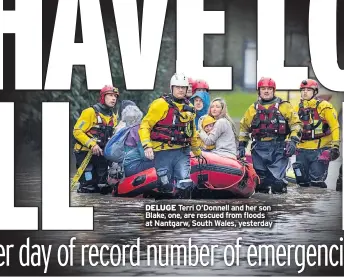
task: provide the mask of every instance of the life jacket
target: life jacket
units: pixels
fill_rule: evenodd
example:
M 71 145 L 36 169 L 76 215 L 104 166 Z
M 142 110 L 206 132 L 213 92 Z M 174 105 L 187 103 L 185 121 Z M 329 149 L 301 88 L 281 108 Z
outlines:
M 284 140 L 289 133 L 290 133 L 289 126 L 284 117 L 279 110 L 280 103 L 283 103 L 282 99 L 278 98 L 276 103 L 271 105 L 267 110 L 262 104 L 261 105 L 258 101 L 254 103 L 255 107 L 256 113 L 252 120 L 251 129 L 252 137 L 257 140 L 268 137 Z
M 152 141 L 156 141 L 166 143 L 170 146 L 175 145 L 179 145 L 186 146 L 190 145 L 193 134 L 193 127 L 194 121 L 192 120 L 188 122 L 183 122 L 179 119 L 184 118 L 178 108 L 172 100 L 170 96 L 164 95 L 161 97 L 167 102 L 169 106 L 166 117 L 156 123 L 151 132 L 150 137 Z M 182 112 L 189 112 L 196 113 L 193 107 L 189 106 L 190 101 L 186 100 L 184 106 L 183 104 Z
M 317 100 L 315 108 L 304 108 L 303 102 L 300 102 L 299 107 L 298 115 L 303 124 L 303 127 L 301 140 L 315 140 L 331 134 L 331 131 L 328 124 L 326 120 L 321 118 L 319 114 L 317 109 L 322 100 L 318 99 Z
M 105 147 L 106 144 L 113 134 L 114 125 L 113 120 L 113 115 L 111 116 L 108 125 L 105 121 L 100 115 L 100 114 L 96 106 L 95 105 L 91 107 L 94 109 L 96 115 L 97 123 L 96 125 L 95 125 L 89 130 L 85 133 L 91 138 L 92 137 L 98 139 L 97 143 L 101 148 Z

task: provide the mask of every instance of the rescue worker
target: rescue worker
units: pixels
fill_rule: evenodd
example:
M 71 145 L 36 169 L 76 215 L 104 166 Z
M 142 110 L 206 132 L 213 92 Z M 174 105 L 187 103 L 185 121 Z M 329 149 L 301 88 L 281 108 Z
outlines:
M 76 159 L 76 167 L 79 168 L 79 167 L 87 155 L 88 151 L 92 151 L 93 156 L 80 179 L 80 184 L 77 190 L 78 193 L 96 192 L 100 191 L 98 184 L 106 184 L 107 171 L 109 163 L 103 156 L 103 150 L 109 138 L 112 136 L 114 128 L 117 124 L 117 117 L 114 113 L 113 108 L 115 107 L 119 94 L 118 88 L 108 85 L 102 88 L 100 92 L 100 97 L 98 103 L 82 111 L 82 112 L 74 127 L 73 135 L 76 140 L 74 151 Z
M 174 187 L 178 193 L 176 196 L 182 197 L 187 196 L 193 186 L 193 182 L 190 178 L 190 149 L 196 157 L 201 155 L 200 142 L 197 138 L 197 134 L 194 121 L 195 115 L 194 108 L 185 97 L 189 83 L 187 77 L 183 74 L 179 74 L 175 73 L 170 80 L 170 93 L 166 94 L 152 102 L 146 115 L 143 119 L 140 126 L 139 133 L 145 156 L 149 159 L 154 160 L 156 172 L 161 185 L 160 191 L 171 193 Z
M 297 146 L 296 161 L 293 165 L 293 167 L 297 183 L 301 186 L 314 186 L 323 188 L 327 188 L 325 181 L 327 177 L 329 162 L 337 159 L 340 155 L 339 146 L 340 148 L 340 138 L 338 117 L 335 108 L 328 102 L 315 97 L 318 93 L 318 83 L 314 80 L 308 79 L 302 81 L 300 86 L 301 94 L 301 100 L 296 110 L 303 124 L 303 128 L 301 140 Z
M 193 81 L 192 88 L 192 93 L 194 94 L 200 91 L 205 91 L 209 93 L 209 86 L 207 82 L 205 80 L 201 79 L 196 79 L 198 80 Z
M 267 192 L 278 193 L 287 193 L 287 183 L 285 177 L 289 159 L 295 152 L 297 143 L 300 139 L 302 125 L 297 115 L 292 106 L 288 101 L 284 101 L 280 98 L 275 96 L 276 84 L 273 79 L 262 77 L 258 83 L 258 100 L 248 108 L 240 122 L 239 147 L 239 158 L 245 158 L 245 149 L 251 136 L 253 140 L 251 148 L 253 166 L 260 179 L 260 183 L 255 190 L 261 192 Z
M 192 89 L 193 93 L 192 97 L 190 98 L 190 102 L 194 105 L 196 112 L 195 125 L 196 123 L 196 128 L 198 131 L 201 123 L 200 121 L 199 121 L 201 117 L 207 115 L 211 100 L 210 99 L 209 90 L 209 86 L 207 82 L 203 80 L 198 80 L 194 81 Z
M 186 95 L 187 100 L 188 99 L 190 99 L 193 94 L 193 90 L 192 90 L 194 82 L 195 81 L 191 78 L 188 78 L 188 81 L 189 83 Z

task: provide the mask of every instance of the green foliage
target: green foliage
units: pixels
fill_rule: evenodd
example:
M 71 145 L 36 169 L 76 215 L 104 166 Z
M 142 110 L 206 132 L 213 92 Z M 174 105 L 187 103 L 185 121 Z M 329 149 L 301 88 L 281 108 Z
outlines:
M 147 112 L 149 104 L 163 93 L 169 91 L 169 83 L 171 76 L 175 73 L 176 57 L 175 41 L 176 39 L 174 29 L 175 16 L 173 13 L 166 18 L 161 45 L 161 50 L 158 61 L 154 90 L 141 91 L 127 90 L 124 77 L 119 45 L 115 23 L 109 19 L 104 19 L 105 33 L 107 44 L 108 54 L 113 84 L 120 89 L 120 100 L 126 99 L 134 101 L 145 114 Z M 72 129 L 82 110 L 97 102 L 99 95 L 99 91 L 94 91 L 88 90 L 87 85 L 85 66 L 74 66 L 72 72 L 71 89 L 68 91 L 36 91 L 20 92 L 17 103 L 20 108 L 18 124 L 20 125 L 22 135 L 26 140 L 35 142 L 39 146 L 41 139 L 41 110 L 42 102 L 70 102 L 70 127 Z M 224 98 L 228 105 L 229 114 L 234 118 L 241 118 L 244 112 L 248 107 L 256 98 L 256 94 L 242 92 L 236 88 L 234 91 L 224 92 L 211 92 L 212 98 L 219 96 Z
M 234 90 L 236 91 L 220 92 L 211 92 L 211 99 L 213 99 L 217 97 L 221 97 L 222 98 L 226 101 L 229 115 L 233 118 L 237 118 L 238 119 L 242 118 L 245 112 L 251 104 L 255 102 L 257 99 L 257 94 L 255 93 L 250 93 L 244 92 L 238 89 Z
M 98 101 L 99 91 L 94 91 L 88 90 L 87 85 L 85 66 L 74 66 L 72 72 L 71 89 L 68 91 L 35 91 L 21 92 L 16 100 L 17 106 L 20 110 L 17 124 L 21 127 L 21 135 L 27 141 L 33 141 L 39 147 L 41 139 L 41 112 L 42 102 L 70 102 L 70 127 L 72 128 L 75 122 L 78 118 L 82 110 L 94 104 Z M 168 89 L 169 79 L 174 72 L 171 65 L 175 65 L 175 57 L 169 53 L 173 52 L 174 43 L 171 43 L 171 32 L 164 32 L 160 57 L 157 70 L 154 91 L 132 91 L 126 90 L 119 45 L 115 25 L 113 22 L 104 22 L 109 61 L 113 83 L 121 91 L 120 99 L 126 99 L 134 101 L 140 108 L 143 112 L 147 112 L 148 107 L 151 102 Z

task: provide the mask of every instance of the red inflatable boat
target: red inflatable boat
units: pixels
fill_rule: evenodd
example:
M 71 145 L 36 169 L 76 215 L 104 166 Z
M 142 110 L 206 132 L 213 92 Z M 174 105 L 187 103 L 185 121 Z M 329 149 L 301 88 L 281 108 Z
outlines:
M 203 152 L 200 160 L 191 154 L 191 178 L 196 186 L 192 191 L 191 198 L 214 198 L 218 199 L 235 198 L 249 198 L 254 192 L 259 180 L 258 176 L 253 168 L 252 164 L 242 161 L 227 158 L 223 158 L 210 152 Z M 156 173 L 155 168 L 151 168 L 135 175 L 126 178 L 119 182 L 112 194 L 117 197 L 150 197 L 159 194 L 159 184 Z

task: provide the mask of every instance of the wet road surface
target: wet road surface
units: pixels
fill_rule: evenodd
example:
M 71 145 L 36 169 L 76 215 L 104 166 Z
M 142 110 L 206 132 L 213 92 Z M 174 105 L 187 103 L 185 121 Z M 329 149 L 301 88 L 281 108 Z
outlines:
M 140 237 L 142 249 L 147 244 L 188 244 L 188 238 L 192 238 L 192 243 L 198 246 L 219 244 L 219 250 L 227 244 L 234 244 L 237 237 L 242 237 L 243 252 L 251 244 L 319 244 L 336 242 L 340 244 L 339 237 L 344 235 L 341 230 L 342 224 L 342 193 L 335 191 L 335 185 L 338 174 L 339 160 L 331 163 L 328 180 L 327 178 L 328 189 L 289 187 L 288 194 L 282 195 L 255 194 L 251 199 L 213 200 L 168 200 L 174 203 L 241 204 L 239 203 L 272 205 L 274 209 L 270 216 L 275 224 L 272 229 L 253 229 L 247 228 L 232 230 L 224 228 L 198 228 L 170 229 L 148 228 L 144 226 L 144 203 L 163 203 L 150 199 L 139 199 L 115 198 L 109 195 L 71 193 L 71 206 L 94 206 L 95 227 L 93 232 L 50 232 L 45 234 L 43 239 L 48 243 L 53 244 L 68 243 L 72 236 L 76 237 L 77 251 L 81 250 L 81 244 L 120 244 L 136 243 L 136 238 Z M 158 267 L 145 267 L 146 257 L 142 250 L 140 260 L 142 264 L 138 267 L 133 267 L 129 265 L 114 267 L 110 265 L 106 267 L 98 266 L 74 267 L 80 274 L 101 275 L 111 275 L 115 274 L 128 275 L 243 275 L 258 274 L 262 275 L 279 274 L 296 274 L 300 267 L 293 265 L 281 268 L 277 267 L 262 266 L 250 267 L 245 260 L 245 254 L 240 258 L 240 266 L 227 267 L 223 261 L 223 256 L 220 251 L 216 253 L 214 266 L 210 267 L 197 266 L 193 267 L 178 266 Z M 40 206 L 41 190 L 40 192 L 41 176 L 40 169 L 27 167 L 16 175 L 16 183 L 20 190 L 27 191 L 25 198 L 18 205 Z M 76 266 L 79 262 L 80 253 L 76 252 L 74 261 Z M 306 268 L 305 274 L 310 274 L 312 269 Z

